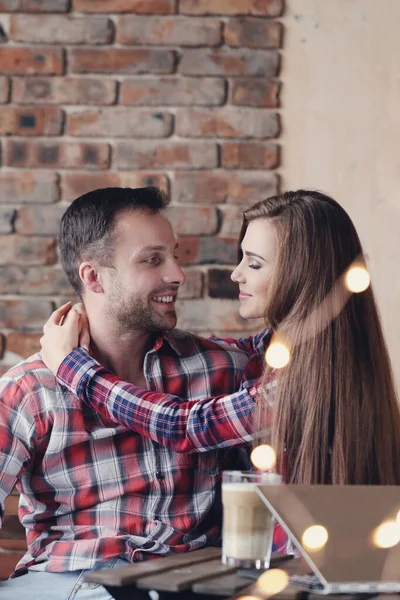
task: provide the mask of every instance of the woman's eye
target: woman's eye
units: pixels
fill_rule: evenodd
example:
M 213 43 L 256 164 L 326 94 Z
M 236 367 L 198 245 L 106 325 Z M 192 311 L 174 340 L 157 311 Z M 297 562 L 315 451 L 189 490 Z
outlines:
M 260 269 L 261 267 L 260 265 L 256 264 L 249 264 L 249 268 L 254 269 Z

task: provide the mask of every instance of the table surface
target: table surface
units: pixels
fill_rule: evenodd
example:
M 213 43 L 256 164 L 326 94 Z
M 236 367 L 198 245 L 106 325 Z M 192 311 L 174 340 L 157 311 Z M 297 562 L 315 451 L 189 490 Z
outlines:
M 250 595 L 258 591 L 257 597 L 263 597 L 257 589 L 255 580 L 246 576 L 235 568 L 221 563 L 221 548 L 205 548 L 200 550 L 132 564 L 127 566 L 108 570 L 92 571 L 86 574 L 85 581 L 102 584 L 117 600 L 133 599 L 133 589 L 154 590 L 162 592 L 181 592 L 184 599 L 184 592 L 190 590 L 199 596 L 216 596 L 222 598 L 233 598 L 237 596 Z M 272 556 L 271 567 L 284 569 L 290 575 L 299 575 L 308 573 L 310 569 L 302 559 L 291 559 L 287 557 Z M 287 598 L 295 598 L 300 589 L 289 586 L 286 590 L 276 596 L 282 599 Z

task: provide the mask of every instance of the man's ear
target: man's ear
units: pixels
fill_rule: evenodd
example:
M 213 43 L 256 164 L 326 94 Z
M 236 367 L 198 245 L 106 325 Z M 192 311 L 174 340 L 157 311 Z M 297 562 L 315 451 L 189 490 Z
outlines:
M 89 262 L 82 262 L 79 267 L 79 275 L 82 281 L 85 288 L 90 291 L 94 293 L 103 293 L 104 289 L 102 283 L 100 272 L 97 264 Z

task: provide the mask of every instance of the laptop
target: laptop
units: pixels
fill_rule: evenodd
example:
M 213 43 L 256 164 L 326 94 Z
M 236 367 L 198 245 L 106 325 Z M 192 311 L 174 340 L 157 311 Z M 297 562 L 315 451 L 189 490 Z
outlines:
M 400 520 L 398 527 L 394 522 L 400 510 L 400 486 L 376 486 L 292 485 L 259 485 L 257 491 L 261 498 L 287 533 L 310 569 L 308 574 L 291 577 L 291 582 L 308 591 L 322 594 L 345 593 L 400 593 L 400 543 L 396 543 L 397 526 L 400 534 Z M 303 536 L 304 532 L 315 525 L 323 526 L 327 533 L 327 541 L 319 548 L 310 548 Z M 377 546 L 376 530 L 388 521 L 392 521 L 391 531 L 394 536 L 394 545 L 388 548 Z

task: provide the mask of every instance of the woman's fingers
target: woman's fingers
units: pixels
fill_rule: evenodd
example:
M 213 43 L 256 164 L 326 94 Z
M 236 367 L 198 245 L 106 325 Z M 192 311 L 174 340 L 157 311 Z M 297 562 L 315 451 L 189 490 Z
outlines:
M 60 364 L 69 353 L 78 346 L 80 331 L 80 316 L 77 311 L 72 308 L 66 314 L 62 326 L 58 325 L 59 320 L 57 316 L 51 323 L 50 319 L 43 328 L 44 334 L 40 341 L 42 349 L 41 352 L 42 360 L 51 371 L 56 374 Z
M 70 301 L 61 306 L 53 312 L 44 326 L 43 329 L 48 325 L 60 325 L 63 319 L 67 313 L 71 310 L 72 304 Z
M 79 342 L 79 346 L 84 347 L 89 352 L 90 338 L 90 333 L 89 324 L 86 311 L 83 303 L 78 303 L 73 306 L 73 310 L 77 311 L 79 315 L 79 323 L 80 329 Z

